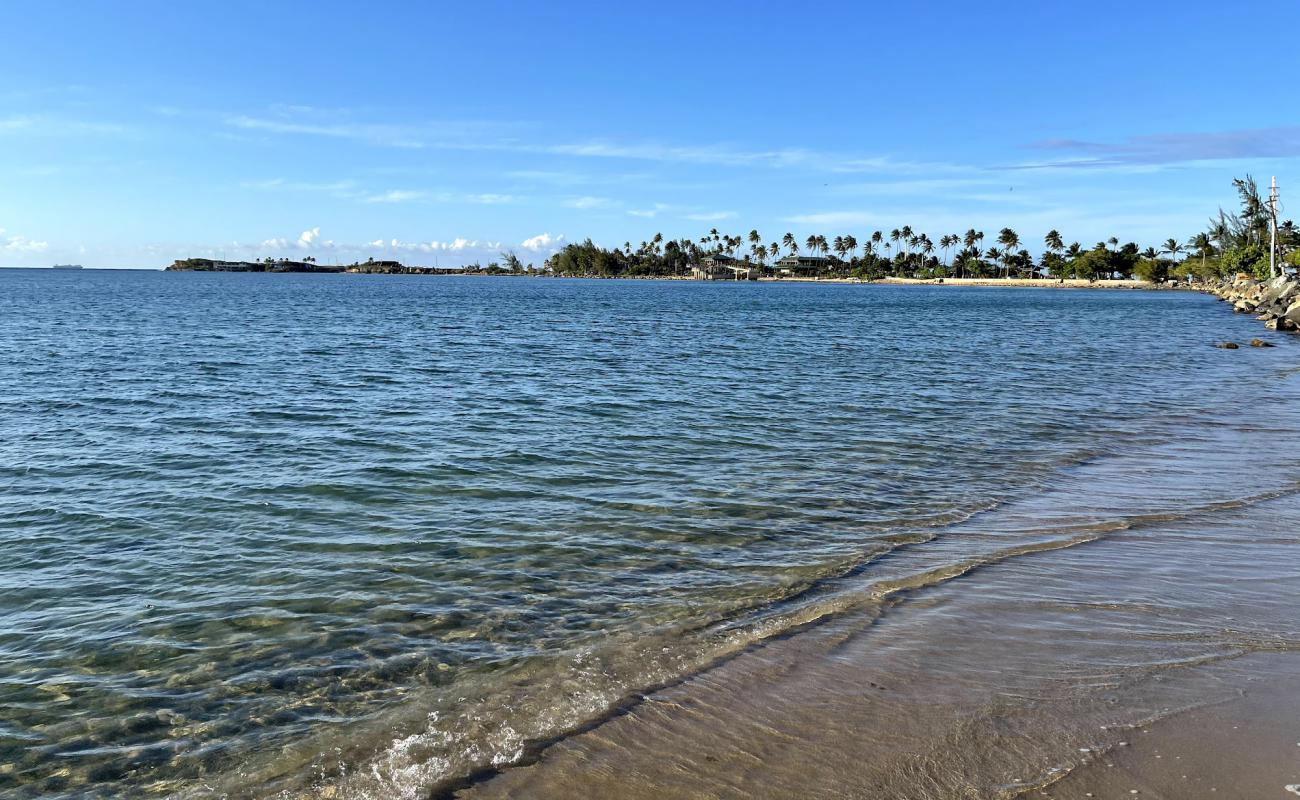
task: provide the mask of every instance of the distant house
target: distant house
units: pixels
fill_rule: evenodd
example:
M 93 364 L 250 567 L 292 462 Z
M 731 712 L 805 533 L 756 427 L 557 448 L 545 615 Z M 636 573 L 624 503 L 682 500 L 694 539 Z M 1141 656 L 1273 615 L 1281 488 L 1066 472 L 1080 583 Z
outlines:
M 711 254 L 702 258 L 698 264 L 691 266 L 691 277 L 696 280 L 756 280 L 758 276 L 758 270 L 752 262 L 740 260 L 724 254 Z
M 792 254 L 782 258 L 774 265 L 779 273 L 795 276 L 804 275 L 814 275 L 827 269 L 831 263 L 828 257 Z

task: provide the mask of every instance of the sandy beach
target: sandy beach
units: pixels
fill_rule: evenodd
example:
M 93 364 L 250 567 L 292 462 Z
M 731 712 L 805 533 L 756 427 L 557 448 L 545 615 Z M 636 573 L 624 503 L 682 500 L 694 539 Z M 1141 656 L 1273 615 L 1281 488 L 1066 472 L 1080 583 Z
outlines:
M 1217 798 L 1243 800 L 1293 797 L 1300 792 L 1285 787 L 1300 786 L 1300 682 L 1295 656 L 1271 654 L 1252 658 L 1251 677 L 1232 687 L 1238 695 L 1217 704 L 1179 714 L 1131 733 L 1126 745 L 1107 752 L 1053 784 L 1029 796 L 1059 800 L 1079 800 L 1138 796 L 1163 800 L 1183 800 L 1187 798 Z
M 1099 280 L 1093 281 L 1081 279 L 1044 279 L 960 278 L 926 279 L 888 277 L 880 280 L 870 281 L 853 278 L 811 278 L 783 277 L 759 279 L 768 282 L 831 283 L 855 284 L 870 283 L 886 285 L 912 285 L 966 287 L 1056 288 L 1124 289 L 1154 289 L 1163 288 L 1146 281 L 1131 279 Z
M 949 530 L 921 548 L 898 551 L 839 588 L 866 593 L 840 595 L 821 618 L 674 685 L 636 699 L 604 722 L 542 749 L 519 765 L 463 786 L 446 786 L 441 796 L 463 798 L 780 798 L 885 798 L 909 800 L 976 798 L 1286 798 L 1286 787 L 1300 780 L 1300 643 L 1294 611 L 1300 585 L 1290 559 L 1300 540 L 1284 522 L 1300 512 L 1300 496 L 1293 488 L 1217 503 L 1195 504 L 1183 468 L 1161 460 L 1170 450 L 1083 466 L 1065 486 Z M 1131 516 L 1119 526 L 1094 521 L 1083 509 L 1105 503 L 1112 514 L 1150 501 L 1125 488 L 1143 470 L 1168 497 L 1167 510 Z M 985 554 L 959 567 L 936 567 L 935 552 L 976 542 Z M 1039 526 L 1054 514 L 1062 528 L 1050 535 Z M 1232 458 L 1204 465 L 1229 471 Z M 1206 459 L 1218 445 L 1205 441 Z

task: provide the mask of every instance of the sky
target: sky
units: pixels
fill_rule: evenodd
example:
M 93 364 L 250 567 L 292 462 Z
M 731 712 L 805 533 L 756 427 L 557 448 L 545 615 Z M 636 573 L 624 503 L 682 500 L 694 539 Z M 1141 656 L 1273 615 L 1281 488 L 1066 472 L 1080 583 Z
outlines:
M 563 243 L 588 239 L 608 247 L 663 236 L 698 239 L 712 229 L 779 242 L 784 233 L 865 236 L 905 225 L 931 236 L 1012 226 L 1036 253 L 1050 228 L 1086 246 L 1112 236 L 1146 245 L 1193 235 L 1221 205 L 1233 205 L 1232 177 L 1278 175 L 1284 209 L 1291 185 L 1300 193 L 1300 122 L 1293 34 L 1300 29 L 1300 2 L 1128 2 L 704 3 L 512 2 L 77 2 L 0 0 L 0 266 L 162 267 L 179 257 L 315 257 L 324 264 L 386 257 L 424 266 L 488 262 L 508 248 L 537 266 Z

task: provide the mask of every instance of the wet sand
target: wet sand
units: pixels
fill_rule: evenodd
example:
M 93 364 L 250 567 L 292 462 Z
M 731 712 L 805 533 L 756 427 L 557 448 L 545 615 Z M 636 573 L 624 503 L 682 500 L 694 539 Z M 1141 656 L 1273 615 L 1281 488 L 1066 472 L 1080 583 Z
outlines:
M 554 743 L 522 764 L 440 792 L 457 798 L 889 798 L 906 799 L 1124 796 L 1282 798 L 1300 759 L 1295 711 L 1300 675 L 1300 534 L 1293 532 L 1300 501 L 1294 483 L 1270 493 L 1197 505 L 1177 496 L 1185 471 L 1147 456 L 1084 467 L 1066 487 L 974 520 L 921 547 L 898 550 L 867 569 L 877 577 L 859 599 L 793 633 L 765 642 L 713 669 L 644 697 L 601 724 Z M 1170 491 L 1167 512 L 1131 513 L 1152 498 L 1124 495 L 1141 469 L 1150 487 Z M 970 549 L 984 541 L 986 555 L 959 568 L 929 569 L 925 561 L 946 547 Z M 1087 502 L 1108 503 L 1107 524 L 1080 517 L 1072 510 Z M 1227 462 L 1216 470 L 1225 495 L 1235 492 Z
M 1136 289 L 1156 290 L 1166 288 L 1146 281 L 1129 279 L 1096 280 L 1076 279 L 972 278 L 920 279 L 916 278 L 887 277 L 879 280 L 866 280 L 855 278 L 822 278 L 784 276 L 758 279 L 763 282 L 794 282 L 855 284 L 872 283 L 891 285 L 919 285 L 961 287 L 1046 288 Z
M 1282 798 L 1300 796 L 1300 789 L 1289 791 L 1287 786 L 1300 786 L 1300 683 L 1295 656 L 1266 655 L 1252 659 L 1252 678 L 1236 688 L 1240 695 L 1218 704 L 1180 714 L 1133 732 L 1125 745 L 1108 752 L 1059 781 L 1030 796 L 1060 800 L 1084 800 L 1094 798 L 1140 797 L 1165 799 L 1214 798 L 1220 800 Z
M 1131 279 L 1106 279 L 1091 281 L 1084 279 L 1036 279 L 1014 278 L 946 278 L 940 281 L 933 279 L 918 279 L 889 277 L 880 282 L 888 284 L 919 284 L 953 286 L 990 286 L 1013 287 L 1054 288 L 1108 288 L 1131 289 L 1150 289 L 1161 288 L 1147 281 Z

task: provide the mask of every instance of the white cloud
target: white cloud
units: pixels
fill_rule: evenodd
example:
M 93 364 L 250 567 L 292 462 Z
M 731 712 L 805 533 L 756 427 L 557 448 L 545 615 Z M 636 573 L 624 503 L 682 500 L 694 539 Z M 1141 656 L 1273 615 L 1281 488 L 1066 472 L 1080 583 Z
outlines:
M 0 118 L 0 132 L 14 131 L 18 130 L 31 128 L 35 123 L 35 118 L 30 116 L 19 115 L 15 115 L 4 118 Z
M 799 147 L 749 148 L 728 143 L 696 144 L 666 144 L 653 141 L 623 142 L 598 139 L 573 142 L 528 142 L 513 138 L 490 138 L 485 136 L 501 126 L 481 122 L 451 121 L 383 125 L 336 121 L 302 108 L 283 107 L 270 116 L 228 115 L 221 118 L 226 126 L 242 130 L 285 135 L 309 135 L 358 141 L 380 146 L 536 154 L 554 156 L 741 167 L 796 168 L 834 173 L 933 174 L 937 172 L 969 171 L 973 167 L 939 162 L 928 163 L 897 160 L 889 156 L 865 156 Z M 559 171 L 525 170 L 511 174 L 515 177 L 567 184 L 586 182 L 581 175 Z
M 672 208 L 670 205 L 662 203 L 655 203 L 651 208 L 645 209 L 629 209 L 627 213 L 633 216 L 645 218 L 654 218 L 659 214 L 667 211 Z
M 490 205 L 514 203 L 521 199 L 514 195 L 505 194 L 483 193 L 479 194 L 466 195 L 465 200 L 472 203 Z
M 500 242 L 474 240 L 459 237 L 449 241 L 407 242 L 394 238 L 387 241 L 380 239 L 369 242 L 367 247 L 374 249 L 384 249 L 399 252 L 418 253 L 459 252 L 478 249 L 491 250 L 497 249 L 501 246 Z
M 396 203 L 409 202 L 422 199 L 426 197 L 426 193 L 422 191 L 406 190 L 389 190 L 389 191 L 377 194 L 366 196 L 363 201 L 367 203 Z
M 29 254 L 42 252 L 49 248 L 48 242 L 32 240 L 22 236 L 14 235 L 5 237 L 5 229 L 0 227 L 0 251 L 12 254 Z
M 288 181 L 281 178 L 274 178 L 265 180 L 240 182 L 239 186 L 244 189 L 310 192 L 327 192 L 345 195 L 356 186 L 355 181 L 345 180 L 323 183 Z
M 562 247 L 565 237 L 562 235 L 553 236 L 548 232 L 526 239 L 520 243 L 520 247 L 535 253 L 548 252 L 554 251 Z
M 689 220 L 700 221 L 720 221 L 734 218 L 738 216 L 736 212 L 732 211 L 720 211 L 718 212 L 709 212 L 688 214 L 684 217 Z
M 418 148 L 424 146 L 412 131 L 396 126 L 343 123 L 317 123 L 259 118 L 243 115 L 235 115 L 224 118 L 227 125 L 240 129 L 279 134 L 300 134 L 367 141 L 372 143 L 389 146 Z
M 72 136 L 85 134 L 94 135 L 122 135 L 130 132 L 128 128 L 122 124 L 32 115 L 12 115 L 0 119 L 0 133 L 20 133 L 51 137 L 60 136 Z
M 784 218 L 783 221 L 796 224 L 823 226 L 862 226 L 887 225 L 888 221 L 879 214 L 865 211 L 837 211 L 833 212 L 822 212 L 797 215 Z
M 335 249 L 335 241 L 321 239 L 321 227 L 315 227 L 302 232 L 296 240 L 290 240 L 286 238 L 274 238 L 263 240 L 260 244 L 260 248 L 264 250 L 283 251 L 292 249 L 303 250 L 330 250 Z
M 576 209 L 594 209 L 608 207 L 614 203 L 611 199 L 603 197 L 591 196 L 583 196 L 566 199 L 563 203 L 564 206 Z

